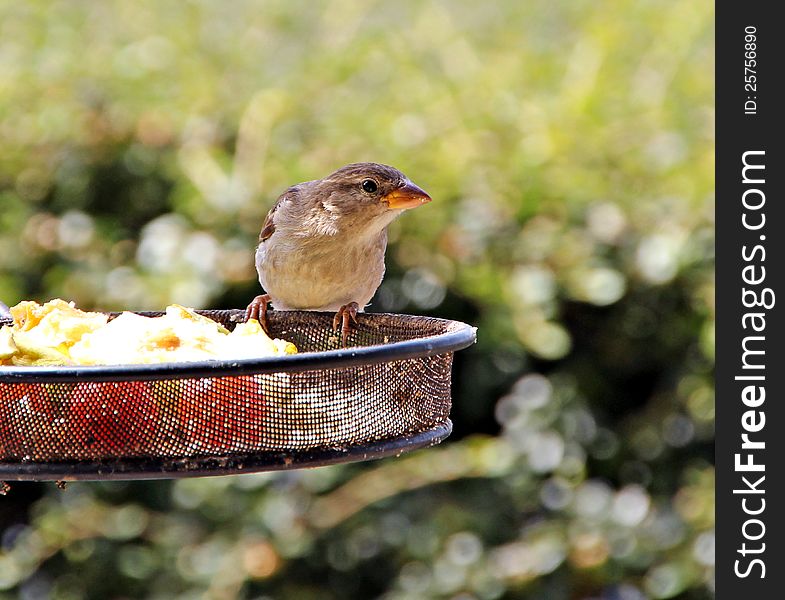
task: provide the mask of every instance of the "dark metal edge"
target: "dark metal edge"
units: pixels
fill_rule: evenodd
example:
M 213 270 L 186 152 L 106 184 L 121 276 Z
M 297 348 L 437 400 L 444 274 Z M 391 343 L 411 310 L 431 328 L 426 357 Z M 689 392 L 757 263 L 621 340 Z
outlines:
M 455 330 L 432 336 L 380 345 L 355 347 L 339 350 L 333 350 L 255 359 L 203 361 L 188 363 L 167 363 L 148 365 L 122 365 L 66 367 L 0 367 L 0 383 L 55 383 L 59 382 L 153 380 L 294 372 L 323 369 L 340 368 L 441 354 L 466 348 L 476 342 L 476 328 L 458 321 L 435 319 L 448 322 Z M 364 319 L 384 312 L 357 316 Z M 411 315 L 396 315 L 407 317 Z
M 0 481 L 65 481 L 170 479 L 241 474 L 317 467 L 343 463 L 371 460 L 400 455 L 406 452 L 435 445 L 447 438 L 452 430 L 452 421 L 448 420 L 426 431 L 369 443 L 317 449 L 233 454 L 222 456 L 208 456 L 171 459 L 141 458 L 99 461 L 80 461 L 56 463 L 44 463 L 26 462 L 14 463 L 0 462 Z

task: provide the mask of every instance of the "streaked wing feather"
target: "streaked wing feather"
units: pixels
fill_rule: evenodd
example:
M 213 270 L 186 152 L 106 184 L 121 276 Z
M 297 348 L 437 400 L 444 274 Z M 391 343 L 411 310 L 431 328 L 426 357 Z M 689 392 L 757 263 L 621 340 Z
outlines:
M 275 230 L 274 218 L 274 214 L 278 204 L 276 203 L 268 213 L 260 233 L 259 238 L 259 243 L 263 242 L 272 236 Z
M 290 188 L 278 197 L 275 203 L 268 213 L 261 230 L 259 237 L 259 243 L 263 242 L 271 237 L 275 231 L 275 213 L 284 200 L 291 197 L 297 191 L 293 188 Z

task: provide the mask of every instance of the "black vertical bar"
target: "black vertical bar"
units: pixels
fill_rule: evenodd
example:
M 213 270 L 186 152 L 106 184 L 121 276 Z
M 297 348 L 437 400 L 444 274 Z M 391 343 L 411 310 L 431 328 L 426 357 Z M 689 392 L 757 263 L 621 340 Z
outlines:
M 716 4 L 716 96 L 717 118 L 716 173 L 717 259 L 717 444 L 716 448 L 717 502 L 716 589 L 719 600 L 785 598 L 785 529 L 783 525 L 785 465 L 785 329 L 785 286 L 785 185 L 781 111 L 785 110 L 782 81 L 785 55 L 785 31 L 774 13 L 779 3 L 755 1 Z

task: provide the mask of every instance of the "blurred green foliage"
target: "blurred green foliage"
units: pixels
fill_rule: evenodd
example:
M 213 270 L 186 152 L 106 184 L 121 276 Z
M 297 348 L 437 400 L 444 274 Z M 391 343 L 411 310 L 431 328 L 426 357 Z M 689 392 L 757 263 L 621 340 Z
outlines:
M 465 320 L 479 326 L 479 344 L 457 355 L 453 437 L 440 447 L 383 462 L 287 473 L 170 482 L 73 484 L 64 492 L 40 484 L 18 484 L 0 503 L 0 598 L 348 598 L 421 599 L 570 598 L 616 600 L 713 597 L 714 560 L 713 387 L 713 15 L 710 3 L 649 0 L 454 2 L 151 1 L 0 3 L 0 298 L 11 305 L 23 299 L 62 297 L 85 307 L 151 309 L 175 302 L 198 307 L 243 307 L 258 291 L 251 257 L 259 228 L 274 198 L 290 184 L 322 176 L 345 163 L 368 160 L 397 165 L 436 199 L 392 225 L 387 277 L 371 309 L 423 313 Z

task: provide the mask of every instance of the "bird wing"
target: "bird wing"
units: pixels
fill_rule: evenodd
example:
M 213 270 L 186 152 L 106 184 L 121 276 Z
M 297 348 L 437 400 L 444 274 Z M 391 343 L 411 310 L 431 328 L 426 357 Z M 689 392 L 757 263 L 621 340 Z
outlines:
M 261 230 L 259 237 L 259 243 L 263 242 L 272 236 L 275 231 L 275 218 L 274 216 L 276 211 L 284 201 L 290 198 L 296 191 L 294 187 L 288 189 L 282 194 L 278 198 L 273 206 L 268 213 Z
M 259 243 L 263 242 L 273 235 L 275 229 L 274 218 L 274 214 L 280 202 L 280 198 L 279 200 L 271 209 L 268 213 L 259 236 Z

